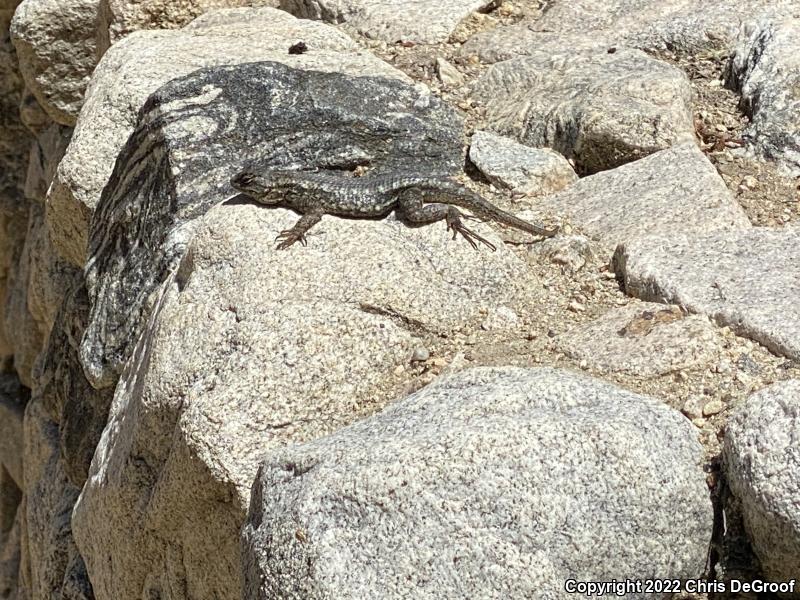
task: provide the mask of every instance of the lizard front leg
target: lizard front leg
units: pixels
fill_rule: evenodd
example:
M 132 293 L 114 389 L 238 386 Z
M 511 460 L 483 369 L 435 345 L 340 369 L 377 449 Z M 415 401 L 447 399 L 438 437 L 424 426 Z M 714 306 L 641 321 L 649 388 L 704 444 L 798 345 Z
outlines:
M 400 217 L 414 224 L 428 224 L 442 220 L 446 221 L 448 231 L 453 231 L 453 239 L 455 240 L 458 234 L 462 235 L 473 248 L 477 249 L 477 242 L 483 243 L 493 251 L 497 248 L 490 242 L 465 226 L 462 221 L 465 217 L 456 207 L 447 204 L 437 203 L 424 204 L 421 193 L 410 190 L 406 190 L 399 195 L 396 211 Z
M 304 234 L 322 219 L 323 212 L 315 211 L 303 214 L 297 222 L 292 228 L 281 231 L 275 239 L 276 241 L 281 240 L 277 247 L 278 250 L 286 249 L 299 240 L 303 246 L 308 245 Z

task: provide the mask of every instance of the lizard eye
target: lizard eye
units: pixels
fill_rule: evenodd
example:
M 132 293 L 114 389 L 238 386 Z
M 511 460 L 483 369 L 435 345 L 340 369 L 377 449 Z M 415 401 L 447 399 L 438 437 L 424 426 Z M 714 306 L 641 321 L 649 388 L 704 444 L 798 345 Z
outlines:
M 255 178 L 254 174 L 247 172 L 241 172 L 234 176 L 231 180 L 231 185 L 236 188 L 245 187 L 253 183 Z

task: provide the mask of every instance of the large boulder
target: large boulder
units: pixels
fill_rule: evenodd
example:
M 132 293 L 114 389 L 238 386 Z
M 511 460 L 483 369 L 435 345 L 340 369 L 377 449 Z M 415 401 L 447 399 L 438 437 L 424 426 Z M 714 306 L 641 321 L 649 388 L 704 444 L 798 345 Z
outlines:
M 25 478 L 23 489 L 25 495 L 24 512 L 25 533 L 24 540 L 25 564 L 23 580 L 26 598 L 68 598 L 72 600 L 93 600 L 91 589 L 82 559 L 78 553 L 72 534 L 70 520 L 72 509 L 81 489 L 69 483 L 60 458 L 58 424 L 48 416 L 40 397 L 35 394 L 26 409 L 24 458 Z
M 753 228 L 748 230 L 721 231 L 698 235 L 675 234 L 643 237 L 619 245 L 614 257 L 615 271 L 623 282 L 627 293 L 645 300 L 678 304 L 693 312 L 708 315 L 719 324 L 729 326 L 738 333 L 761 343 L 774 352 L 800 360 L 800 304 L 796 301 L 800 294 L 800 227 L 782 229 Z
M 535 147 L 549 147 L 574 160 L 577 172 L 585 174 L 613 168 L 669 147 L 674 144 L 694 140 L 690 84 L 686 75 L 678 68 L 650 57 L 642 51 L 621 47 L 612 50 L 578 47 L 557 37 L 539 44 L 527 55 L 493 64 L 475 84 L 475 97 L 486 106 L 485 128 Z
M 89 224 L 102 192 L 110 177 L 116 160 L 137 122 L 137 114 L 147 98 L 163 84 L 203 67 L 270 60 L 301 68 L 408 79 L 401 73 L 375 57 L 362 51 L 349 37 L 330 26 L 298 19 L 282 11 L 264 8 L 221 10 L 205 14 L 180 31 L 140 31 L 132 33 L 106 53 L 94 72 L 74 135 L 64 158 L 59 165 L 48 199 L 48 227 L 53 241 L 63 258 L 80 267 L 86 263 Z M 302 54 L 289 54 L 288 48 L 300 40 L 305 42 L 309 50 Z
M 280 0 L 280 7 L 299 17 L 324 20 L 336 24 L 342 23 L 347 28 L 368 38 L 376 38 L 391 43 L 399 41 L 430 44 L 445 42 L 461 21 L 472 13 L 493 5 L 493 0 L 440 0 L 434 3 L 427 0 Z
M 24 0 L 17 8 L 11 27 L 11 34 L 19 57 L 20 71 L 28 88 L 50 118 L 63 125 L 74 126 L 82 104 L 87 84 L 97 61 L 95 49 L 95 37 L 98 0 Z
M 556 38 L 581 46 L 594 46 L 599 50 L 623 45 L 654 53 L 666 52 L 686 56 L 714 53 L 725 57 L 734 45 L 742 22 L 768 16 L 790 15 L 797 7 L 796 0 L 651 0 L 605 0 L 601 3 L 591 0 L 551 0 L 538 18 L 496 28 L 474 35 L 460 50 L 461 55 L 476 55 L 485 62 L 494 62 L 535 52 L 543 41 Z
M 796 579 L 800 569 L 800 461 L 797 456 L 800 433 L 800 380 L 790 380 L 774 384 L 754 394 L 732 415 L 727 428 L 723 453 L 726 476 L 732 492 L 740 501 L 746 530 L 765 575 L 770 581 L 785 582 Z M 795 585 L 792 593 L 780 594 L 787 598 L 800 599 L 800 589 Z
M 275 167 L 350 169 L 358 165 L 445 173 L 457 171 L 463 161 L 461 122 L 455 111 L 425 91 L 396 80 L 296 69 L 274 62 L 201 70 L 165 86 L 152 96 L 141 112 L 138 125 L 120 156 L 94 216 L 86 278 L 92 310 L 82 346 L 82 363 L 94 387 L 109 387 L 115 382 L 152 306 L 152 294 L 176 265 L 191 235 L 192 223 L 210 208 L 235 194 L 229 184 L 230 177 L 247 164 L 257 168 Z M 132 252 L 119 252 L 120 247 L 132 248 Z
M 443 378 L 378 414 L 318 440 L 272 452 L 261 464 L 243 537 L 247 599 L 399 598 L 572 598 L 564 582 L 662 578 L 702 577 L 713 516 L 702 469 L 702 451 L 689 420 L 660 402 L 569 371 L 548 369 L 482 368 Z M 651 597 L 643 593 L 627 593 L 628 598 Z
M 96 0 L 98 7 L 96 24 L 98 53 L 102 55 L 114 44 L 133 31 L 145 29 L 176 29 L 184 26 L 200 15 L 218 9 L 245 7 L 277 7 L 281 0 L 184 0 L 180 2 L 169 0 Z
M 292 225 L 298 217 L 290 211 L 249 205 L 217 206 L 202 219 L 174 276 L 155 298 L 156 306 L 141 334 L 140 341 L 118 385 L 110 415 L 73 518 L 74 531 L 98 600 L 162 596 L 169 590 L 172 598 L 240 599 L 242 567 L 237 535 L 245 520 L 252 482 L 263 454 L 276 447 L 326 435 L 381 406 L 405 386 L 396 370 L 407 363 L 415 347 L 429 343 L 430 336 L 453 336 L 464 327 L 477 328 L 492 307 L 512 305 L 523 289 L 532 285 L 523 262 L 506 249 L 479 255 L 466 244 L 450 241 L 443 225 L 412 229 L 397 221 L 354 221 L 327 217 L 309 237 L 308 245 L 277 252 L 273 240 L 276 232 Z M 480 233 L 497 241 L 485 225 Z
M 610 257 L 617 245 L 647 234 L 700 233 L 717 230 L 732 230 L 749 229 L 751 225 L 744 211 L 735 199 L 714 167 L 693 142 L 670 148 L 612 170 L 585 177 L 561 192 L 536 199 L 530 210 L 521 215 L 533 220 L 555 215 L 578 227 L 594 240 L 604 253 Z
M 800 70 L 800 17 L 779 21 L 767 19 L 744 26 L 741 39 L 732 58 L 728 82 L 741 92 L 741 106 L 750 117 L 750 124 L 746 130 L 744 137 L 758 154 L 779 161 L 789 173 L 796 176 L 800 174 Z

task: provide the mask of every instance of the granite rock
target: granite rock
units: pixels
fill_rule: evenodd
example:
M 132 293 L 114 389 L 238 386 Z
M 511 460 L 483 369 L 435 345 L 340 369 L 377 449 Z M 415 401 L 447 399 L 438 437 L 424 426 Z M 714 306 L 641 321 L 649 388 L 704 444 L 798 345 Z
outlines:
M 790 380 L 776 383 L 752 395 L 731 417 L 728 423 L 723 451 L 725 471 L 732 493 L 740 500 L 747 533 L 766 577 L 772 581 L 788 581 L 796 578 L 800 570 L 800 507 L 796 499 L 800 496 L 800 461 L 797 454 L 797 440 L 800 435 L 800 380 Z M 786 598 L 800 599 L 800 591 L 795 587 L 794 594 L 785 594 Z
M 624 373 L 645 378 L 653 377 L 676 371 L 708 366 L 719 354 L 722 344 L 717 329 L 706 317 L 698 315 L 684 315 L 679 307 L 652 303 L 633 303 L 624 307 L 612 309 L 598 319 L 577 327 L 556 338 L 556 344 L 567 355 L 602 373 Z
M 793 176 L 800 175 L 800 68 L 800 17 L 781 21 L 765 20 L 744 27 L 741 41 L 737 46 L 730 65 L 729 83 L 741 93 L 740 106 L 750 118 L 750 123 L 743 135 L 749 146 L 759 155 L 776 160 Z
M 82 104 L 87 84 L 97 61 L 95 46 L 96 18 L 99 0 L 24 0 L 17 8 L 11 26 L 11 34 L 19 59 L 20 71 L 28 88 L 49 117 L 59 124 L 74 126 Z
M 237 535 L 244 521 L 257 466 L 266 451 L 331 433 L 388 400 L 387 385 L 426 335 L 453 335 L 464 326 L 476 327 L 489 308 L 509 304 L 533 283 L 526 275 L 525 264 L 504 247 L 479 258 L 467 244 L 450 241 L 443 225 L 412 229 L 395 220 L 367 221 L 326 218 L 312 232 L 308 246 L 276 251 L 274 234 L 298 219 L 292 211 L 248 205 L 221 205 L 210 210 L 200 221 L 177 270 L 155 296 L 155 306 L 117 388 L 110 414 L 72 521 L 98 600 L 162 596 L 169 590 L 172 598 L 241 599 L 241 561 Z M 487 225 L 479 225 L 482 234 L 496 241 Z
M 711 163 L 693 143 L 676 146 L 615 169 L 583 178 L 562 192 L 536 199 L 531 210 L 520 214 L 521 218 L 536 219 L 554 215 L 575 225 L 596 242 L 600 250 L 610 257 L 618 244 L 646 234 L 699 233 L 721 229 L 739 230 L 751 228 L 749 220 Z
M 695 577 L 703 575 L 712 517 L 701 461 L 702 451 L 689 420 L 657 401 L 572 372 L 549 369 L 479 368 L 445 377 L 378 414 L 319 440 L 274 451 L 260 466 L 243 535 L 247 598 L 407 598 L 411 589 L 415 598 L 571 598 L 564 590 L 564 580 L 599 581 L 613 573 L 622 578 Z
M 228 180 L 243 168 L 304 168 L 351 169 L 358 165 L 370 165 L 377 173 L 395 168 L 454 174 L 463 163 L 461 121 L 456 112 L 426 91 L 391 79 L 296 69 L 272 62 L 204 69 L 163 87 L 151 97 L 139 115 L 139 124 L 121 154 L 94 215 L 86 276 L 91 312 L 80 356 L 90 382 L 99 389 L 114 384 L 152 306 L 152 294 L 176 266 L 190 238 L 194 221 L 211 207 L 236 195 Z M 119 247 L 136 248 L 133 253 L 120 253 Z
M 567 40 L 576 47 L 595 48 L 600 51 L 621 46 L 636 48 L 652 53 L 668 53 L 683 56 L 713 53 L 725 57 L 735 45 L 741 24 L 759 18 L 787 16 L 798 10 L 797 0 L 648 0 L 605 0 L 601 3 L 591 0 L 554 0 L 548 3 L 540 17 L 482 32 L 469 39 L 459 51 L 462 56 L 476 55 L 484 62 L 494 62 L 534 52 L 541 44 L 554 39 Z
M 722 231 L 704 234 L 643 237 L 620 245 L 614 257 L 615 271 L 623 280 L 626 292 L 645 300 L 678 304 L 693 312 L 707 315 L 721 325 L 728 325 L 738 333 L 762 344 L 774 352 L 796 359 L 800 358 L 800 306 L 796 301 L 800 294 L 800 227 L 777 230 L 759 228 L 737 231 Z
M 547 148 L 534 148 L 519 143 L 511 139 L 484 131 L 477 131 L 472 135 L 469 151 L 470 161 L 496 186 L 511 189 L 515 192 L 531 196 L 538 196 L 550 194 L 569 186 L 579 178 L 567 160 L 560 154 Z
M 676 144 L 694 139 L 690 84 L 686 75 L 678 68 L 650 57 L 641 51 L 623 47 L 614 51 L 582 49 L 560 39 L 537 45 L 528 55 L 493 64 L 475 83 L 474 96 L 487 107 L 484 127 L 496 133 L 512 137 L 529 146 L 550 148 L 573 160 L 579 174 L 589 174 L 619 166 Z
M 97 0 L 97 21 L 96 25 L 98 54 L 102 55 L 113 45 L 132 32 L 139 30 L 164 29 L 179 29 L 203 14 L 220 9 L 250 7 L 270 7 L 277 8 L 280 0 L 185 0 L 178 2 L 171 0 Z
M 492 5 L 492 0 L 442 0 L 435 2 L 424 0 L 280 0 L 280 8 L 302 18 L 317 19 L 339 24 L 365 37 L 383 40 L 390 43 L 401 41 L 428 44 L 446 42 L 460 21 L 472 13 Z

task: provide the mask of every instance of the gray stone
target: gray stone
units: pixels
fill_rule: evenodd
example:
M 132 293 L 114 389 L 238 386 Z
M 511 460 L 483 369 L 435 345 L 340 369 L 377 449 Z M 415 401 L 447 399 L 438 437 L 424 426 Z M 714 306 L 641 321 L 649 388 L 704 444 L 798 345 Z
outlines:
M 58 164 L 63 157 L 71 137 L 72 129 L 50 122 L 49 126 L 41 130 L 31 145 L 25 184 L 25 195 L 28 199 L 43 203 L 45 202 L 48 190 L 53 180 Z
M 424 172 L 456 173 L 462 165 L 462 122 L 456 111 L 420 88 L 390 79 L 295 69 L 273 62 L 204 69 L 159 89 L 140 112 L 140 124 L 124 148 L 94 216 L 86 279 L 92 310 L 82 345 L 81 359 L 90 382 L 97 388 L 113 386 L 152 306 L 151 295 L 175 267 L 191 235 L 194 221 L 211 207 L 235 195 L 228 180 L 246 165 L 252 168 L 350 169 L 360 164 L 370 164 L 377 174 L 397 167 Z M 120 246 L 137 248 L 134 253 L 119 252 Z
M 28 216 L 15 218 L 11 229 L 15 230 L 16 245 L 11 260 L 11 264 L 6 282 L 7 287 L 3 312 L 5 335 L 13 354 L 14 367 L 24 386 L 32 387 L 32 371 L 35 360 L 42 348 L 45 334 L 44 323 L 36 320 L 32 313 L 29 303 L 29 293 L 31 289 L 32 265 L 37 238 L 43 230 L 44 220 L 44 207 L 36 203 L 30 203 Z M 20 239 L 23 232 L 24 238 Z
M 50 118 L 63 125 L 74 126 L 82 104 L 87 84 L 97 61 L 95 46 L 96 18 L 99 0 L 24 0 L 17 8 L 11 27 L 12 38 L 18 54 L 21 72 L 29 89 Z
M 722 344 L 716 328 L 706 317 L 695 315 L 685 316 L 679 307 L 652 303 L 633 303 L 624 307 L 612 309 L 598 319 L 572 329 L 555 340 L 559 349 L 572 358 L 585 362 L 587 366 L 604 373 L 625 373 L 645 378 L 653 377 L 680 370 L 707 366 L 713 362 L 720 352 Z
M 547 148 L 532 148 L 505 137 L 499 136 L 490 132 L 478 131 L 472 135 L 469 151 L 469 158 L 475 165 L 491 182 L 499 187 L 511 189 L 516 192 L 532 196 L 540 196 L 556 192 L 577 181 L 578 177 L 567 160 L 560 154 Z
M 263 8 L 222 10 L 205 14 L 180 31 L 141 31 L 132 33 L 106 53 L 94 73 L 74 135 L 64 158 L 59 165 L 48 200 L 48 226 L 54 243 L 63 257 L 81 268 L 86 262 L 88 226 L 103 189 L 110 177 L 117 157 L 137 123 L 137 113 L 147 98 L 163 84 L 203 67 L 268 60 L 278 61 L 299 68 L 382 76 L 409 81 L 406 76 L 373 56 L 360 50 L 353 40 L 330 26 L 297 19 L 280 10 Z M 289 56 L 288 47 L 302 39 L 310 47 L 307 53 Z
M 429 333 L 452 336 L 463 327 L 477 327 L 484 310 L 507 303 L 533 285 L 523 262 L 505 247 L 479 257 L 467 244 L 451 242 L 443 225 L 411 229 L 397 221 L 364 221 L 324 218 L 307 246 L 277 252 L 272 238 L 298 218 L 292 211 L 241 204 L 215 207 L 202 218 L 176 273 L 155 297 L 156 306 L 119 383 L 110 414 L 73 519 L 74 531 L 98 599 L 166 597 L 236 599 L 241 598 L 241 562 L 238 535 L 245 518 L 253 479 L 264 453 L 277 446 L 312 439 L 331 432 L 372 411 L 391 396 L 385 386 Z M 253 75 L 265 65 L 252 65 L 240 74 L 252 84 L 263 79 Z M 496 241 L 487 225 L 478 225 L 480 233 Z
M 28 390 L 21 385 L 17 376 L 10 373 L 2 373 L 0 377 L 0 469 L 5 469 L 17 486 L 21 487 L 23 483 L 22 453 L 23 449 L 23 414 L 30 395 Z
M 473 36 L 460 50 L 461 56 L 476 55 L 484 62 L 494 62 L 535 52 L 542 43 L 554 39 L 566 40 L 580 48 L 596 48 L 599 52 L 612 47 L 627 46 L 651 52 L 667 52 L 688 56 L 712 52 L 724 57 L 734 44 L 741 23 L 765 15 L 785 15 L 797 10 L 797 0 L 654 0 L 605 0 L 601 3 L 591 0 L 554 0 L 549 2 L 541 17 L 507 26 L 502 26 Z
M 443 85 L 449 87 L 457 87 L 463 85 L 464 81 L 464 77 L 457 68 L 447 61 L 440 57 L 437 57 L 436 64 L 437 76 Z
M 247 598 L 534 598 L 572 598 L 564 589 L 564 580 L 605 581 L 611 572 L 623 578 L 696 577 L 703 574 L 712 517 L 701 461 L 703 453 L 689 421 L 657 401 L 569 371 L 548 369 L 482 368 L 443 378 L 374 416 L 317 441 L 276 450 L 261 464 L 243 537 Z
M 78 600 L 75 595 L 67 595 L 65 591 L 76 589 L 76 580 L 81 580 L 82 563 L 72 535 L 70 519 L 74 504 L 81 489 L 70 484 L 63 469 L 63 464 L 60 459 L 58 425 L 49 418 L 40 400 L 35 393 L 26 410 L 24 459 L 25 477 L 25 551 L 27 566 L 25 598 L 68 598 Z M 86 581 L 84 572 L 83 587 L 90 589 L 90 583 Z M 88 595 L 86 599 L 91 600 L 92 596 Z
M 583 178 L 569 188 L 556 194 L 537 199 L 533 209 L 520 214 L 521 217 L 535 220 L 545 216 L 557 215 L 577 226 L 586 234 L 597 241 L 601 249 L 610 256 L 618 244 L 646 234 L 663 234 L 712 231 L 719 229 L 746 229 L 751 227 L 749 220 L 711 163 L 693 143 L 676 146 L 615 169 Z
M 614 52 L 578 49 L 563 40 L 555 39 L 539 46 L 529 55 L 493 64 L 475 84 L 475 97 L 486 106 L 485 127 L 497 133 L 513 137 L 530 146 L 552 148 L 573 161 L 580 175 L 613 168 L 669 147 L 677 143 L 694 139 L 690 84 L 686 75 L 678 68 L 650 57 L 641 51 L 620 47 Z
M 741 106 L 748 115 L 751 121 L 744 134 L 744 138 L 756 153 L 778 161 L 794 176 L 800 175 L 800 71 L 800 18 L 777 21 L 766 20 L 744 27 L 742 39 L 737 46 L 731 62 L 729 81 L 741 94 Z
M 99 55 L 105 54 L 108 48 L 133 31 L 145 29 L 176 29 L 184 26 L 202 14 L 219 9 L 243 7 L 277 7 L 281 0 L 185 0 L 178 2 L 171 0 L 95 0 L 98 5 L 97 24 L 97 43 Z
M 800 437 L 800 380 L 790 380 L 776 383 L 752 395 L 731 417 L 727 426 L 723 452 L 725 472 L 732 492 L 740 501 L 746 530 L 767 579 L 774 581 L 788 581 L 796 578 L 800 570 L 800 506 L 798 502 L 800 475 L 800 461 L 797 441 Z M 800 590 L 795 586 L 794 593 L 783 595 L 787 598 L 800 599 Z
M 800 358 L 800 284 L 800 228 L 774 229 L 754 228 L 746 231 L 724 231 L 692 236 L 676 234 L 670 237 L 655 236 L 641 238 L 621 245 L 614 256 L 615 272 L 623 277 L 626 292 L 642 299 L 680 304 L 690 311 L 708 315 L 721 325 L 728 325 L 738 333 L 761 343 L 774 352 L 796 359 Z
M 553 237 L 545 239 L 541 242 L 530 246 L 527 251 L 535 258 L 537 263 L 544 261 L 548 261 L 561 266 L 569 272 L 574 273 L 580 270 L 589 262 L 595 260 L 596 256 L 592 242 L 586 237 L 582 235 L 557 235 Z
M 465 17 L 492 4 L 492 0 L 441 0 L 437 2 L 426 0 L 280 0 L 280 8 L 300 17 L 311 19 L 319 19 L 337 24 L 342 23 L 349 29 L 369 38 L 379 39 L 392 43 L 399 41 L 430 44 L 445 42 Z
M 86 480 L 95 449 L 106 423 L 113 394 L 113 387 L 97 390 L 90 385 L 83 372 L 79 356 L 80 343 L 88 319 L 89 305 L 81 271 L 75 271 L 64 299 L 34 372 L 34 383 L 44 408 L 51 419 L 59 424 L 59 443 L 64 472 L 72 485 L 81 488 Z
M 0 6 L 0 214 L 14 210 L 23 203 L 22 186 L 30 139 L 21 121 L 17 110 L 24 91 L 24 82 L 19 74 L 16 54 L 7 34 L 15 2 L 7 7 Z
M 37 203 L 30 210 L 30 218 L 23 252 L 21 259 L 26 277 L 25 306 L 36 325 L 41 337 L 45 337 L 52 327 L 57 312 L 63 299 L 65 290 L 77 268 L 61 259 L 51 243 L 46 225 L 44 207 Z

